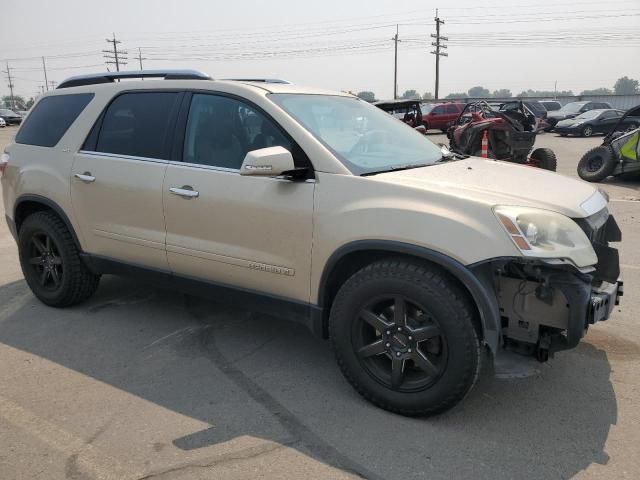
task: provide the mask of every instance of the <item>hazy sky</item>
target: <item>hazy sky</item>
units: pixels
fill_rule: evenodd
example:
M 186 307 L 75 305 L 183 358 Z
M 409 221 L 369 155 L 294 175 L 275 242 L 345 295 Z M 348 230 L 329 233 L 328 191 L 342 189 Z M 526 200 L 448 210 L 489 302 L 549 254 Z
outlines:
M 101 51 L 110 47 L 104 40 L 115 32 L 122 49 L 128 51 L 128 69 L 139 68 L 134 56 L 141 47 L 145 68 L 196 68 L 217 78 L 247 76 L 283 78 L 296 83 L 352 91 L 373 90 L 380 99 L 393 96 L 393 35 L 399 22 L 399 93 L 407 89 L 433 92 L 435 68 L 429 34 L 436 32 L 433 20 L 436 7 L 445 23 L 441 33 L 449 38 L 448 57 L 441 60 L 441 96 L 479 85 L 492 89 L 509 88 L 515 94 L 526 88 L 553 90 L 556 79 L 560 90 L 580 90 L 611 86 L 622 75 L 640 79 L 640 0 L 594 1 L 531 0 L 445 1 L 372 0 L 363 1 L 327 0 L 314 1 L 276 0 L 267 1 L 165 0 L 0 0 L 0 65 L 4 71 L 7 59 L 14 75 L 15 93 L 33 97 L 43 83 L 41 55 L 46 57 L 49 79 L 58 82 L 71 75 L 106 70 Z M 0 96 L 8 93 L 7 80 L 0 83 Z

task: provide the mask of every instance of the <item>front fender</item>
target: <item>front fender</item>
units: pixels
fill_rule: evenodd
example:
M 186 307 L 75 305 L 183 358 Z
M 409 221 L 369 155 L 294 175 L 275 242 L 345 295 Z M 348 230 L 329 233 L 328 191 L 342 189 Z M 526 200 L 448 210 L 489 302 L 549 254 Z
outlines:
M 374 251 L 411 256 L 425 260 L 438 265 L 457 279 L 466 289 L 474 301 L 479 313 L 483 332 L 484 341 L 494 354 L 497 350 L 500 338 L 500 315 L 497 299 L 491 283 L 491 276 L 479 267 L 473 270 L 454 259 L 439 252 L 426 248 L 394 241 L 376 240 L 361 240 L 344 245 L 333 253 L 326 264 L 321 277 L 318 293 L 318 305 L 323 309 L 327 308 L 326 301 L 326 292 L 328 281 L 333 271 L 342 259 L 355 252 Z

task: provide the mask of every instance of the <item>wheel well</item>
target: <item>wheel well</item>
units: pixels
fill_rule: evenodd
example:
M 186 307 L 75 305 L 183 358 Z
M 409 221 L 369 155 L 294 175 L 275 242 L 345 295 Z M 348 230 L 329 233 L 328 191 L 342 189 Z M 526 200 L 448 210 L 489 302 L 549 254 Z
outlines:
M 37 212 L 42 211 L 54 211 L 51 207 L 43 203 L 36 201 L 32 201 L 30 200 L 21 202 L 17 207 L 15 211 L 15 215 L 14 219 L 16 227 L 16 231 L 19 232 L 21 226 L 25 219 L 31 215 Z
M 341 257 L 333 267 L 327 277 L 319 301 L 323 308 L 323 323 L 322 328 L 324 337 L 328 339 L 328 319 L 333 301 L 340 288 L 350 277 L 363 268 L 377 261 L 392 258 L 398 258 L 428 265 L 439 270 L 441 274 L 458 286 L 460 291 L 474 308 L 474 326 L 481 340 L 484 339 L 483 330 L 480 318 L 480 312 L 477 304 L 466 285 L 444 267 L 435 262 L 414 255 L 384 250 L 360 250 L 348 253 Z
M 64 211 L 54 202 L 45 197 L 33 195 L 27 195 L 18 200 L 14 213 L 14 220 L 16 228 L 16 233 L 19 233 L 22 224 L 29 216 L 37 212 L 44 211 L 50 211 L 55 213 L 63 222 L 69 231 L 78 249 L 82 251 L 81 245 L 71 224 Z

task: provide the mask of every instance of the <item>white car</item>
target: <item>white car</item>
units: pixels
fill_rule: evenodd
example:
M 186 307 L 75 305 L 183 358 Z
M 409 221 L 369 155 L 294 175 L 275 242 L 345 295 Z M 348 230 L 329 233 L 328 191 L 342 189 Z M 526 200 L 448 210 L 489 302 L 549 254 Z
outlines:
M 6 127 L 6 123 L 4 119 L 0 117 L 0 128 L 2 128 Z

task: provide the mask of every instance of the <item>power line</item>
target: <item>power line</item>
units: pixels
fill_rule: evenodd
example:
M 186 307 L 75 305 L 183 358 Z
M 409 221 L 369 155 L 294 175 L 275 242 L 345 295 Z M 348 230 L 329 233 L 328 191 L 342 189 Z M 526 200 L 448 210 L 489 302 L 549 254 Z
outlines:
M 127 58 L 125 55 L 129 52 L 123 51 L 118 49 L 117 45 L 121 43 L 121 41 L 117 40 L 113 32 L 113 39 L 106 39 L 106 43 L 111 43 L 113 46 L 113 50 L 103 50 L 105 61 L 105 65 L 114 64 L 116 68 L 116 71 L 120 72 L 120 65 L 126 65 Z
M 13 81 L 11 74 L 11 69 L 8 62 L 6 62 L 6 70 L 2 72 L 5 73 L 7 77 L 8 82 L 8 86 L 10 90 L 10 94 L 11 108 L 12 110 L 15 109 L 14 91 L 13 90 L 14 86 Z
M 147 60 L 147 57 L 142 57 L 141 47 L 138 47 L 138 56 L 134 56 L 133 58 L 139 61 L 140 70 L 143 70 L 143 64 L 142 62 L 143 60 Z
M 398 62 L 398 42 L 400 42 L 399 37 L 398 39 L 399 33 L 399 27 L 400 26 L 396 25 L 396 35 L 390 40 L 394 41 L 394 87 L 393 98 L 396 99 L 398 98 L 397 80 Z
M 435 100 L 439 100 L 439 62 L 441 56 L 448 56 L 448 53 L 444 52 L 441 52 L 441 49 L 445 49 L 448 47 L 440 42 L 443 40 L 448 42 L 448 37 L 440 36 L 440 25 L 443 25 L 445 22 L 439 18 L 438 14 L 438 10 L 436 8 L 436 16 L 434 19 L 436 23 L 436 34 L 431 34 L 431 37 L 436 39 L 436 41 L 431 43 L 436 49 L 430 53 L 435 55 L 436 62 L 435 77 Z

